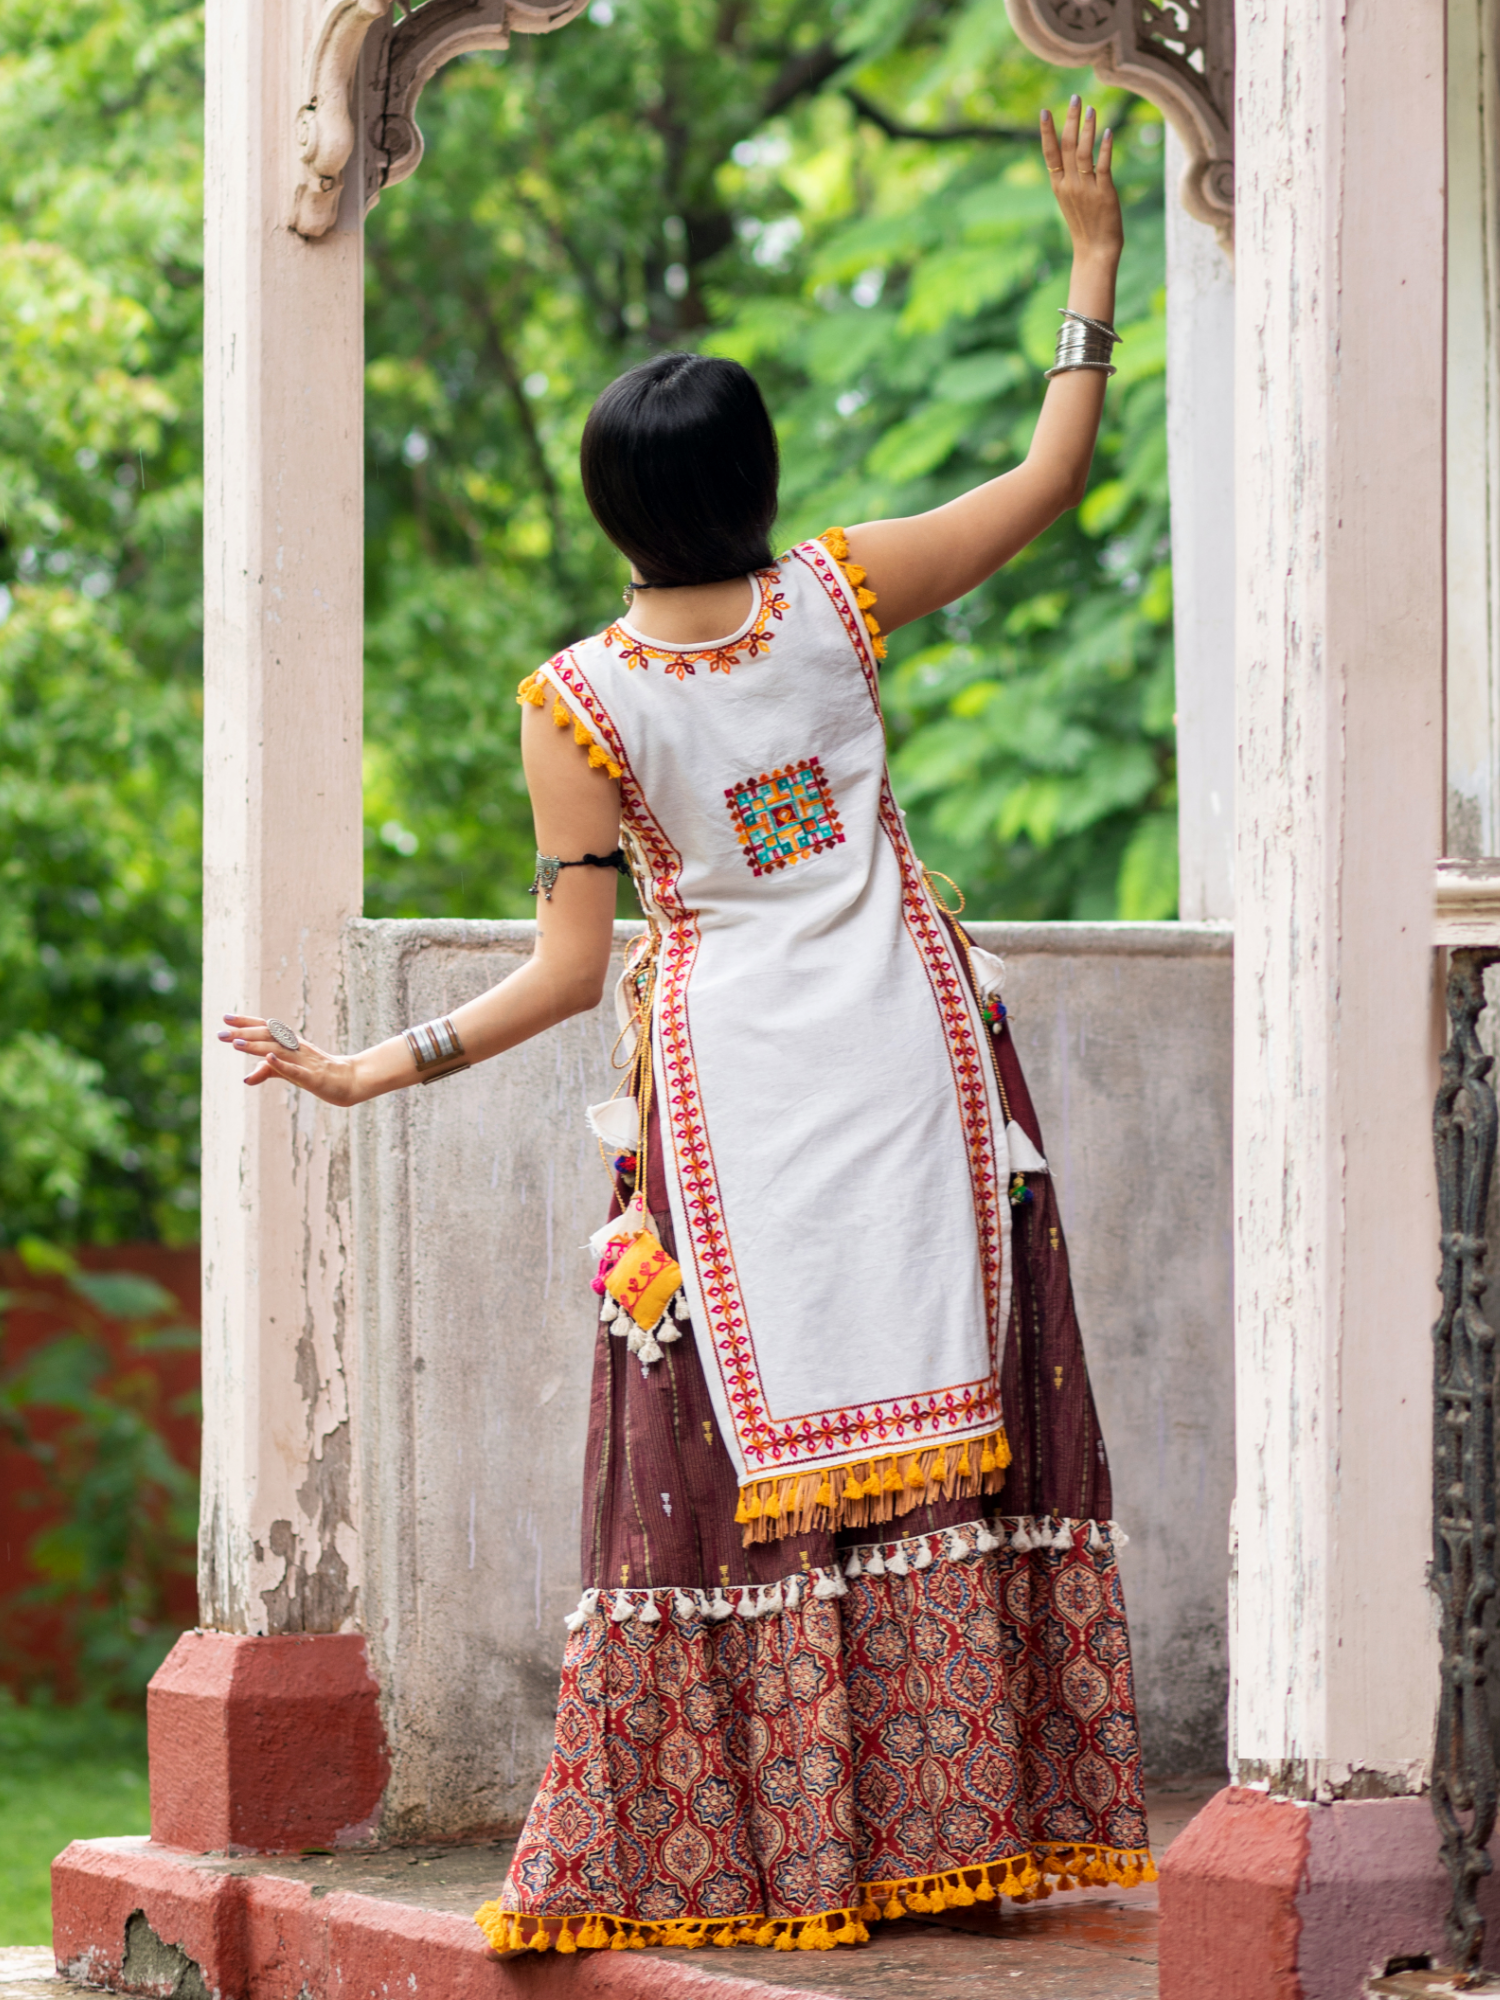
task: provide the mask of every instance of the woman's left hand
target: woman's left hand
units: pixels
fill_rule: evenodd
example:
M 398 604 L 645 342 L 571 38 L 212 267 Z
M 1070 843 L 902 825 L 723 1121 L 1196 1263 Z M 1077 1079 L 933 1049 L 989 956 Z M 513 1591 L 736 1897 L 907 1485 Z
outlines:
M 301 1037 L 296 1051 L 286 1050 L 272 1035 L 264 1017 L 224 1015 L 227 1028 L 217 1038 L 255 1060 L 258 1066 L 244 1077 L 246 1085 L 258 1085 L 275 1077 L 290 1082 L 328 1103 L 347 1107 L 357 1101 L 353 1059 L 325 1053 Z

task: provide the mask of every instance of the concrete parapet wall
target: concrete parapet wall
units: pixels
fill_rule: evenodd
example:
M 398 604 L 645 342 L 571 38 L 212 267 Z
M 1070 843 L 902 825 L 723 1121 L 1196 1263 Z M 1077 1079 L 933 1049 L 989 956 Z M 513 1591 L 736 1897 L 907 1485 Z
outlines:
M 358 1350 L 354 1388 L 365 1581 L 361 1616 L 383 1696 L 392 1763 L 383 1835 L 424 1840 L 517 1825 L 549 1751 L 564 1617 L 577 1600 L 579 1491 L 595 1318 L 583 1242 L 602 1217 L 609 1189 L 581 1107 L 612 1092 L 613 1014 L 606 1005 L 469 1074 L 380 1099 L 354 1113 Z M 1230 935 L 1219 925 L 975 925 L 976 939 L 1008 960 L 1007 1000 L 1060 1190 L 1094 1383 L 1115 1474 L 1116 1512 L 1134 1538 L 1124 1557 L 1148 1767 L 1156 1773 L 1219 1768 L 1224 1758 L 1226 1550 L 1233 1439 L 1230 1267 Z M 347 931 L 352 1040 L 362 1046 L 455 1007 L 514 969 L 532 950 L 530 923 L 358 922 Z

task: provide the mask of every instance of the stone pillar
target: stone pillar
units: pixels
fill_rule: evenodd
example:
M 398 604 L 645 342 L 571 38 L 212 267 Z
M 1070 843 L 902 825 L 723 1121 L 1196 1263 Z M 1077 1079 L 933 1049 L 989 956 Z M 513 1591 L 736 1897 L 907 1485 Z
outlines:
M 203 1624 L 253 1647 L 259 1635 L 349 1633 L 358 1620 L 360 1572 L 351 1473 L 349 1140 L 346 1117 L 277 1084 L 246 1090 L 244 1063 L 211 1040 L 224 1010 L 266 1011 L 336 1047 L 344 1034 L 340 931 L 361 910 L 362 242 L 353 171 L 340 228 L 310 243 L 288 227 L 299 164 L 295 125 L 323 0 L 210 0 L 207 25 L 205 444 L 205 1050 L 203 1100 L 204 1470 L 199 1593 Z M 154 1808 L 166 1823 L 177 1823 L 171 1765 L 158 1762 Z M 228 1664 L 193 1683 L 207 1705 L 246 1675 Z M 329 1641 L 331 1700 L 345 1694 L 347 1641 Z M 318 1671 L 299 1655 L 299 1691 L 307 1717 Z M 287 1799 L 289 1839 L 299 1809 Z M 206 1716 L 205 1731 L 235 1726 Z
M 1500 56 L 1500 8 L 1495 0 L 1449 0 L 1447 384 L 1447 855 L 1471 859 L 1500 855 L 1500 350 L 1500 217 L 1500 159 L 1497 155 L 1495 63 Z
M 1241 1810 L 1232 1791 L 1168 1859 L 1163 1882 L 1162 1996 L 1301 1992 L 1302 2000 L 1351 2000 L 1371 1963 L 1441 1944 L 1397 1891 L 1435 1869 L 1435 1835 L 1423 1800 L 1438 1679 L 1433 1608 L 1424 1580 L 1430 1545 L 1430 1327 L 1436 1311 L 1437 1217 L 1429 1132 L 1437 1038 L 1432 874 L 1443 839 L 1444 0 L 1243 0 L 1237 12 L 1236 256 L 1237 790 L 1235 1001 L 1236 1344 L 1238 1577 L 1233 1726 L 1237 1780 L 1287 1804 L 1269 1815 Z M 1300 1927 L 1293 1987 L 1271 1982 L 1285 1929 L 1255 1945 L 1280 1882 Z M 1266 1842 L 1290 1842 L 1307 1866 L 1275 1866 Z
M 1226 922 L 1233 917 L 1234 679 L 1234 285 L 1231 263 L 1210 227 L 1189 215 L 1177 196 L 1187 157 L 1174 129 L 1166 126 L 1167 424 L 1173 565 L 1181 920 Z

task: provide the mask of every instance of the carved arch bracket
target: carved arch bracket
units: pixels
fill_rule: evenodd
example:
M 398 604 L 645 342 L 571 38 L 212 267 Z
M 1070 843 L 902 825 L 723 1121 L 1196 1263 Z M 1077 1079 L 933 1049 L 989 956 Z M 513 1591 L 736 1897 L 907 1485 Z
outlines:
M 1232 0 L 1065 0 L 1006 0 L 1008 15 L 1023 43 L 1045 60 L 1065 68 L 1091 64 L 1101 83 L 1131 89 L 1159 107 L 1189 154 L 1180 189 L 1183 205 L 1194 217 L 1215 229 L 1226 251 L 1232 249 L 1233 199 L 1234 31 Z
M 360 135 L 364 140 L 361 214 L 368 213 L 383 188 L 410 177 L 421 160 L 424 143 L 414 115 L 422 88 L 444 63 L 478 49 L 505 49 L 513 32 L 546 33 L 565 25 L 582 12 L 589 0 L 405 0 L 399 19 L 393 19 L 393 0 L 330 0 L 310 60 L 306 100 L 298 113 L 297 137 L 301 168 L 293 204 L 292 227 L 301 236 L 317 239 L 333 229 L 342 199 L 345 171 Z

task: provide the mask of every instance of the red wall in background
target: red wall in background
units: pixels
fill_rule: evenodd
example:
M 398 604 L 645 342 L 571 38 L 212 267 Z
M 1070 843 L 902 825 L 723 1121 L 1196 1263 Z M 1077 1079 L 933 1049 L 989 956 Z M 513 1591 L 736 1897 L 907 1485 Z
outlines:
M 37 1347 L 81 1324 L 98 1331 L 119 1369 L 151 1374 L 156 1384 L 156 1420 L 179 1462 L 198 1473 L 202 1427 L 197 1415 L 172 1411 L 175 1403 L 200 1388 L 200 1356 L 195 1349 L 139 1354 L 128 1346 L 125 1326 L 71 1310 L 72 1295 L 64 1278 L 33 1275 L 14 1253 L 0 1253 L 0 1284 L 16 1301 L 4 1315 L 0 1363 L 6 1373 Z M 41 1479 L 33 1460 L 0 1432 L 0 1604 L 35 1579 L 24 1553 L 33 1536 L 53 1517 L 46 1508 L 25 1504 L 41 1491 Z M 5 1646 L 0 1651 L 0 1681 L 21 1688 L 46 1679 L 64 1695 L 77 1693 L 62 1624 L 53 1613 L 29 1609 L 21 1613 L 6 1610 Z M 200 1324 L 200 1254 L 197 1246 L 173 1249 L 155 1243 L 79 1250 L 78 1263 L 88 1271 L 127 1271 L 151 1277 L 178 1300 L 184 1324 Z M 187 1629 L 197 1623 L 196 1589 L 192 1577 L 181 1577 L 169 1584 L 168 1615 Z

